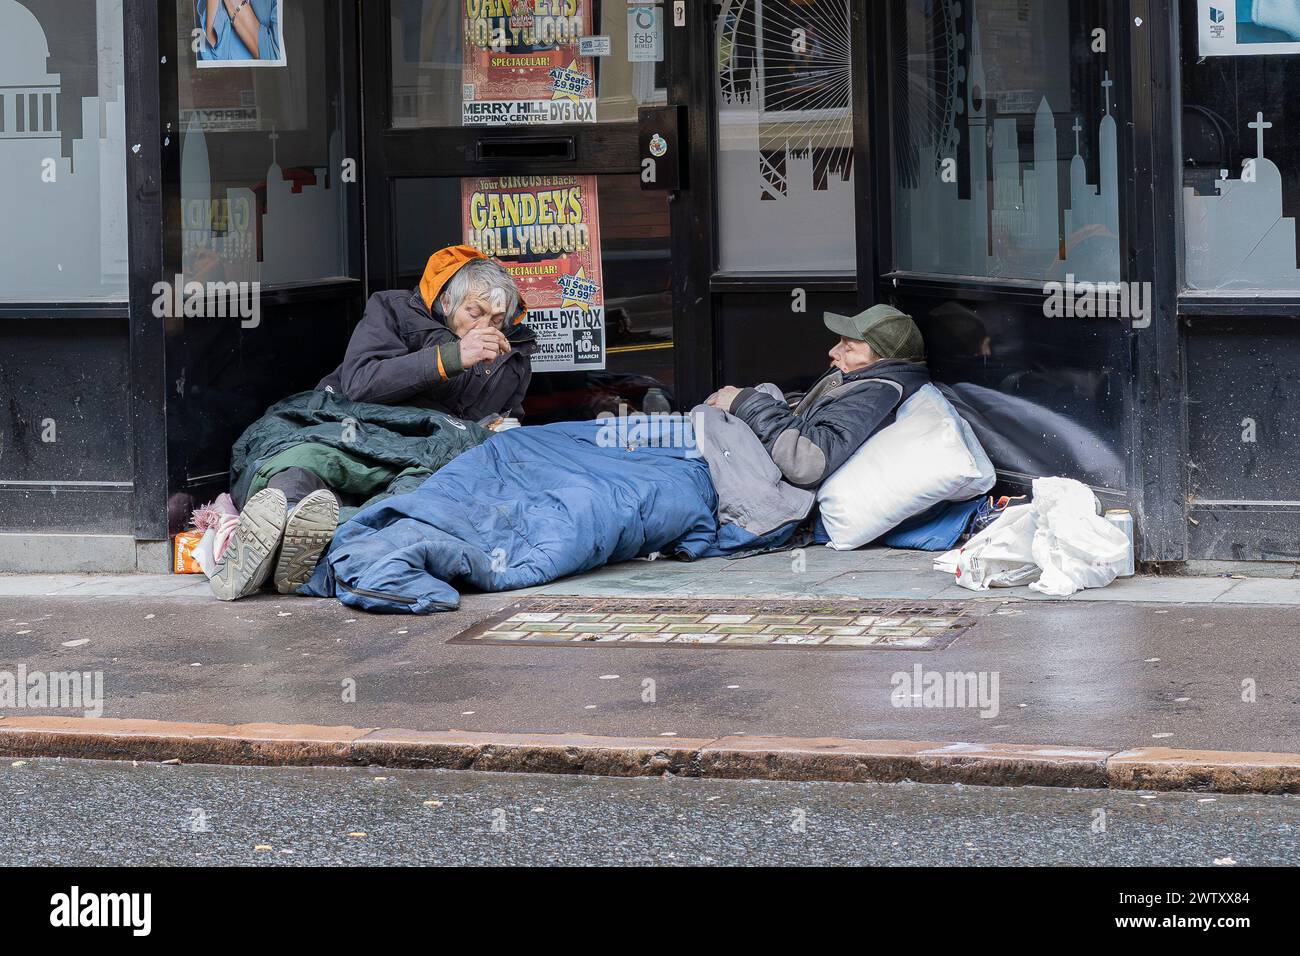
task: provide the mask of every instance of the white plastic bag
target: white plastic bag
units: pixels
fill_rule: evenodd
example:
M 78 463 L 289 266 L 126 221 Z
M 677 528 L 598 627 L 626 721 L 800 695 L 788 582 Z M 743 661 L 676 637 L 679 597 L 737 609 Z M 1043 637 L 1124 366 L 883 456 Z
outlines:
M 935 563 L 935 569 L 954 574 L 956 583 L 973 591 L 1027 584 L 1045 595 L 1064 597 L 1080 589 L 1108 586 L 1125 568 L 1130 558 L 1130 543 L 1126 534 L 1097 514 L 1098 504 L 1094 492 L 1077 480 L 1055 477 L 1033 480 L 1033 504 L 1010 507 L 996 521 L 961 548 L 942 555 Z
M 1044 478 L 1033 481 L 1033 505 L 1037 518 L 1032 544 L 1033 561 L 1043 570 L 1040 579 L 1029 586 L 1033 589 L 1050 596 L 1067 596 L 1080 589 L 1102 587 L 1110 584 L 1125 568 L 1129 559 L 1130 543 L 1126 535 L 1097 514 L 1097 500 L 1092 491 L 1078 481 L 1062 478 Z
M 1011 587 L 1025 584 L 1035 579 L 1039 572 L 1032 553 L 1032 543 L 1035 535 L 1036 517 L 1032 504 L 1008 507 L 999 518 L 963 546 L 940 557 L 935 564 L 936 570 L 949 570 L 954 574 L 956 583 L 971 590 L 986 590 L 993 587 Z

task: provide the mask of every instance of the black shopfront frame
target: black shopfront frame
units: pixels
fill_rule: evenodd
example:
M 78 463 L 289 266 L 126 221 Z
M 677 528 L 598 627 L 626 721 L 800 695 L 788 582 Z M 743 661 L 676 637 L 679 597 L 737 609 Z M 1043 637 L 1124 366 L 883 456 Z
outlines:
M 1096 319 L 1098 334 L 1111 341 L 1112 352 L 1123 358 L 1125 383 L 1120 443 L 1126 450 L 1126 480 L 1121 487 L 1095 488 L 1105 508 L 1131 508 L 1137 521 L 1140 561 L 1177 562 L 1187 560 L 1184 401 L 1181 388 L 1181 358 L 1178 317 L 1176 198 L 1180 187 L 1177 117 L 1176 26 L 1171 0 L 1104 0 L 1097 6 L 1123 68 L 1114 76 L 1116 100 L 1132 119 L 1120 125 L 1119 164 L 1124 191 L 1119 210 L 1121 279 L 1152 283 L 1151 322 L 1147 328 L 1135 328 L 1125 319 Z M 1041 313 L 1046 296 L 1041 282 L 926 276 L 891 270 L 893 234 L 888 201 L 876 204 L 874 241 L 877 254 L 878 299 L 899 302 L 909 297 L 1017 304 Z M 890 64 L 894 63 L 892 3 L 868 1 L 873 65 L 872 132 L 877 143 L 889 144 Z M 888 146 L 874 150 L 874 193 L 887 197 L 892 186 Z M 999 470 L 1003 488 L 1012 492 L 1027 492 L 1029 475 Z M 1043 323 L 1081 321 L 1043 318 Z
M 1138 521 L 1142 560 L 1167 562 L 1224 555 L 1221 549 L 1197 546 L 1189 531 L 1187 426 L 1186 341 L 1189 325 L 1203 321 L 1241 323 L 1300 314 L 1298 297 L 1217 297 L 1180 295 L 1179 9 L 1176 0 L 1133 0 L 1108 4 L 1124 63 L 1115 94 L 1129 112 L 1119 147 L 1128 197 L 1121 205 L 1121 252 L 1127 280 L 1152 283 L 1152 322 L 1139 330 L 1117 321 L 1109 331 L 1126 357 L 1123 421 L 1127 480 L 1105 503 L 1133 508 Z M 700 399 L 737 368 L 738 319 L 746 304 L 802 286 L 815 296 L 862 305 L 914 296 L 996 299 L 1042 308 L 1043 291 L 1034 284 L 907 275 L 892 271 L 889 183 L 890 4 L 858 0 L 853 4 L 855 87 L 855 157 L 862 185 L 857 213 L 857 275 L 764 277 L 721 273 L 716 268 L 716 170 L 712 124 L 711 3 L 687 2 L 687 27 L 668 29 L 672 61 L 668 100 L 688 105 L 690 188 L 672 198 L 674 323 L 679 393 L 683 403 Z M 184 329 L 169 329 L 150 313 L 153 283 L 169 275 L 179 256 L 179 237 L 166 224 L 178 222 L 179 164 L 177 148 L 162 145 L 176 113 L 171 3 L 125 0 L 128 142 L 141 147 L 128 161 L 131 273 L 129 309 L 73 303 L 39 309 L 43 316 L 109 315 L 129 320 L 136 537 L 159 542 L 176 529 L 167 501 L 190 480 L 178 456 L 186 423 L 175 415 L 168 397 L 168 346 Z M 357 280 L 342 289 L 287 290 L 270 295 L 272 307 L 336 296 L 358 310 L 365 293 L 385 286 L 392 271 L 391 180 L 404 175 L 463 175 L 484 168 L 467 158 L 477 141 L 521 136 L 510 131 L 464 130 L 435 144 L 422 131 L 387 128 L 387 64 L 371 55 L 386 32 L 384 0 L 342 3 L 340 63 L 346 94 L 348 155 L 359 157 L 364 185 L 352 227 Z M 635 172 L 636 125 L 624 124 L 573 132 L 580 151 L 570 171 Z M 1248 533 L 1240 535 L 1231 556 L 1276 558 Z M 6 317 L 32 312 L 20 304 L 0 309 Z M 564 129 L 547 129 L 546 136 L 569 135 Z M 1278 519 L 1289 521 L 1287 508 L 1278 506 Z
M 350 277 L 266 288 L 261 294 L 262 326 L 247 332 L 234 322 L 198 333 L 192 320 L 154 317 L 155 284 L 182 273 L 181 151 L 178 62 L 189 50 L 178 49 L 176 4 L 167 0 L 124 0 L 128 173 L 130 280 L 130 350 L 133 452 L 135 463 L 135 535 L 141 541 L 164 541 L 184 528 L 190 509 L 228 489 L 228 447 L 249 422 L 223 413 L 219 402 L 194 401 L 184 384 L 209 356 L 220 354 L 232 369 L 221 386 L 251 393 L 253 404 L 269 405 L 283 395 L 283 380 L 268 379 L 263 370 L 279 361 L 296 363 L 287 378 L 307 387 L 336 363 L 364 301 L 361 180 L 347 192 L 347 267 Z M 331 15 L 325 27 L 338 42 L 326 53 L 326 76 L 338 93 L 337 126 L 345 158 L 359 161 L 362 154 L 357 4 L 352 0 L 334 0 L 323 5 Z M 256 134 L 229 133 L 228 149 L 237 151 Z M 257 333 L 278 328 L 292 328 L 289 341 Z

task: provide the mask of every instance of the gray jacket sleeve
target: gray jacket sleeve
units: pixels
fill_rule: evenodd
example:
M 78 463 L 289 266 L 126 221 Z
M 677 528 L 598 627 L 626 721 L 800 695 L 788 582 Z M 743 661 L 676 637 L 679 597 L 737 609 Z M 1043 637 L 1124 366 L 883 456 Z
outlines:
M 840 386 L 832 398 L 818 402 L 804 415 L 797 415 L 786 403 L 754 389 L 742 390 L 733 403 L 731 413 L 748 424 L 760 440 L 787 481 L 801 488 L 816 488 L 838 468 L 889 418 L 901 401 L 903 388 L 889 380 L 865 379 Z
M 397 319 L 381 300 L 372 298 L 367 304 L 364 316 L 352 334 L 341 368 L 341 385 L 347 398 L 353 401 L 395 405 L 418 394 L 437 395 L 440 387 L 462 373 L 458 340 L 453 339 L 438 346 L 412 351 L 400 333 Z

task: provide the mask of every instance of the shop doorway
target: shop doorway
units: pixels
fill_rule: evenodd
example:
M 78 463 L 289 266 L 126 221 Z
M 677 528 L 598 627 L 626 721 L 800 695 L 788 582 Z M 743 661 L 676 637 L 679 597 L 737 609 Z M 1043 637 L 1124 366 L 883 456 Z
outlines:
M 673 101 L 674 67 L 688 63 L 687 31 L 671 29 L 672 4 L 629 4 L 623 0 L 541 0 L 527 5 L 481 0 L 388 0 L 361 5 L 366 165 L 366 271 L 370 290 L 414 287 L 432 250 L 464 241 L 502 259 L 515 275 L 530 306 L 530 321 L 540 341 L 525 411 L 531 423 L 583 418 L 620 409 L 663 411 L 699 398 L 682 394 L 682 366 L 700 358 L 679 351 L 674 290 L 682 290 L 690 240 L 673 230 L 675 193 L 642 183 L 638 110 Z

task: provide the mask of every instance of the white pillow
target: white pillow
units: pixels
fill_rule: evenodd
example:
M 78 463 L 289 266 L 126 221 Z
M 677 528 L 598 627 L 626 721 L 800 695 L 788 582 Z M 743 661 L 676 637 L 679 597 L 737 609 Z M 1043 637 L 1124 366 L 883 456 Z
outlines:
M 817 494 L 822 519 L 834 549 L 849 550 L 873 541 L 907 519 L 942 501 L 965 501 L 989 491 L 995 482 L 994 468 L 971 429 L 934 385 L 928 383 L 900 406 L 895 421 L 874 435 L 822 484 Z

